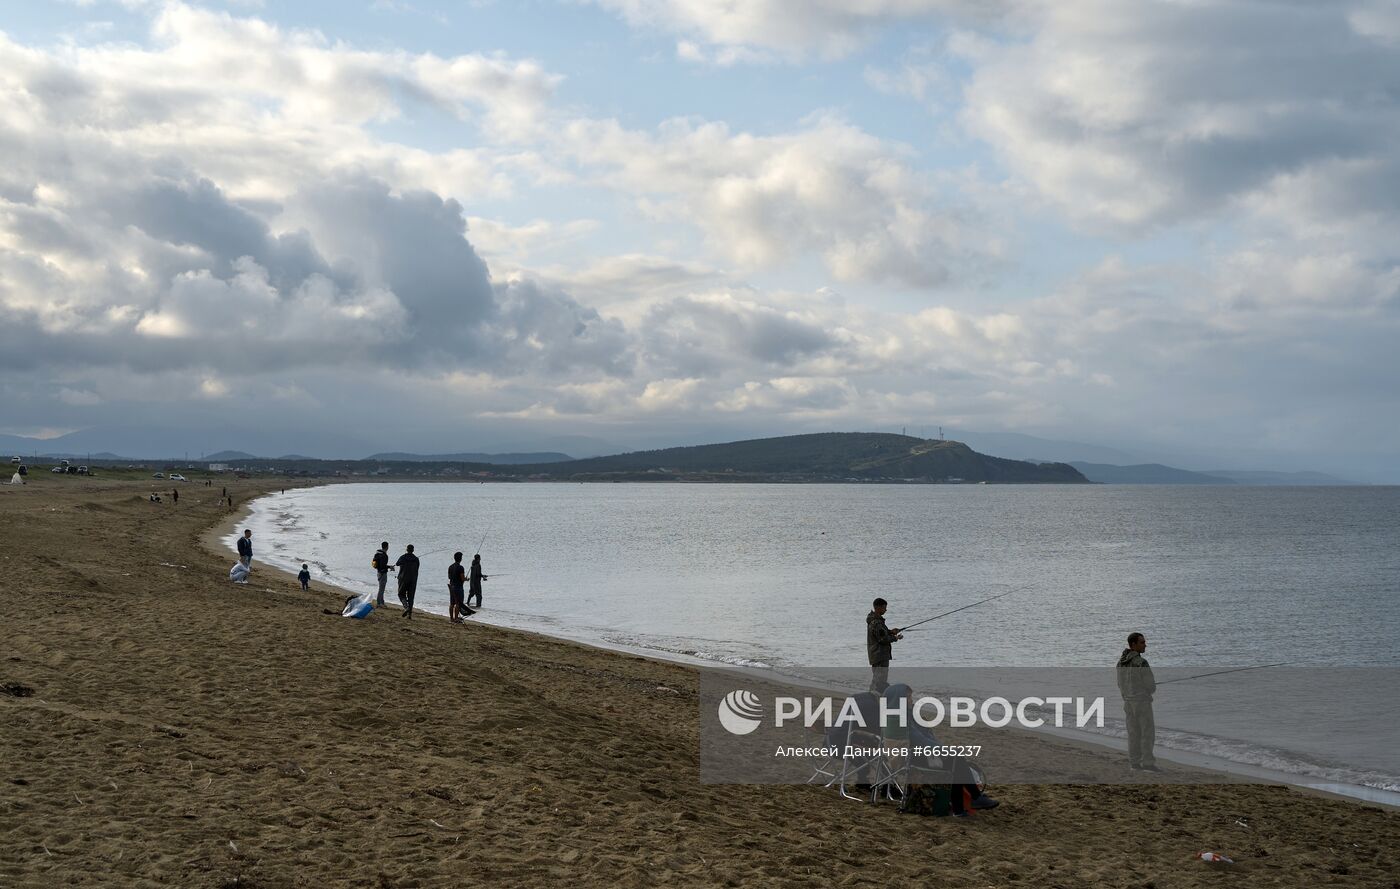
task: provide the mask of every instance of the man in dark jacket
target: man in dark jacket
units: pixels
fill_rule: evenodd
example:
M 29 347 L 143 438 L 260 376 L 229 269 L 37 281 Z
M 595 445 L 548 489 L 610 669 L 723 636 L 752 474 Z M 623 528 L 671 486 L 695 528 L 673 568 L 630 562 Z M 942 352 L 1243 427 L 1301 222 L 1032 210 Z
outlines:
M 891 629 L 886 626 L 884 615 L 887 609 L 887 602 L 882 598 L 876 598 L 866 619 L 867 627 L 867 647 L 869 662 L 872 668 L 872 680 L 869 691 L 881 695 L 889 685 L 888 678 L 889 663 L 892 656 L 892 642 L 902 639 L 899 628 Z
M 408 544 L 404 554 L 400 556 L 396 563 L 398 570 L 398 595 L 401 602 L 404 606 L 403 617 L 411 619 L 414 598 L 420 562 L 414 551 L 413 545 Z
M 464 604 L 466 573 L 465 567 L 461 563 L 463 555 L 461 551 L 454 553 L 454 560 L 448 569 L 449 607 L 449 618 L 454 623 L 463 623 L 463 616 L 469 616 L 476 613 Z
M 387 574 L 394 569 L 389 565 L 388 552 L 389 543 L 386 541 L 381 543 L 381 548 L 375 552 L 372 558 L 372 565 L 376 570 L 378 585 L 378 595 L 376 605 L 381 608 L 385 605 L 384 596 L 387 580 Z
M 482 583 L 489 577 L 482 572 L 481 558 L 479 553 L 474 555 L 473 561 L 470 567 L 469 588 L 465 605 L 470 606 L 474 597 L 475 603 L 479 609 L 482 605 Z
M 243 536 L 238 539 L 237 544 L 237 548 L 239 559 L 247 568 L 251 569 L 252 553 L 252 545 L 251 541 L 252 531 L 249 529 L 245 529 Z
M 1156 683 L 1151 667 L 1143 656 L 1146 649 L 1146 641 L 1143 634 L 1134 631 L 1127 639 L 1127 647 L 1122 653 L 1117 665 L 1117 683 L 1123 698 L 1128 737 L 1128 752 L 1130 768 L 1159 773 L 1153 752 L 1155 741 L 1155 725 L 1152 704 Z

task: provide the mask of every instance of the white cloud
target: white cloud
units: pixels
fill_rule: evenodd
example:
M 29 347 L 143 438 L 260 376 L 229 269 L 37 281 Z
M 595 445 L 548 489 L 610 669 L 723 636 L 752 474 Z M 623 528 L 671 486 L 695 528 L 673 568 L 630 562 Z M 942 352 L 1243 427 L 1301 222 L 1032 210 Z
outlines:
M 964 266 L 978 267 L 997 260 L 1004 247 L 996 236 L 978 226 L 974 210 L 962 204 L 955 194 L 945 194 L 911 166 L 909 148 L 881 140 L 839 119 L 823 115 L 796 133 L 768 136 L 731 132 L 727 125 L 678 119 L 666 122 L 655 135 L 625 128 L 615 121 L 573 120 L 562 132 L 564 143 L 583 165 L 600 168 L 608 184 L 636 193 L 648 211 L 661 219 L 685 221 L 699 226 L 712 246 L 728 260 L 750 269 L 784 264 L 811 252 L 821 256 L 832 276 L 843 281 L 884 281 L 917 288 L 939 287 Z
M 1242 0 L 1190 3 L 1161 0 L 1087 0 L 1075 3 L 1039 5 L 1021 21 L 1025 31 L 996 40 L 966 37 L 954 43 L 974 69 L 966 89 L 965 122 L 999 151 L 1010 166 L 1070 217 L 1092 227 L 1138 229 L 1222 213 L 1291 177 L 1306 177 L 1338 162 L 1389 161 L 1400 127 L 1400 56 L 1354 31 L 1346 5 Z
M 864 44 L 883 27 L 933 22 L 948 14 L 979 17 L 997 15 L 1006 4 L 1003 0 L 803 0 L 744 0 L 740 2 L 709 2 L 705 0 L 593 0 L 600 6 L 619 14 L 632 25 L 685 36 L 678 46 L 678 55 L 687 60 L 732 64 L 742 61 L 768 61 L 777 56 L 795 60 L 811 55 L 829 58 L 843 57 Z M 696 40 L 718 48 L 712 53 L 705 53 Z

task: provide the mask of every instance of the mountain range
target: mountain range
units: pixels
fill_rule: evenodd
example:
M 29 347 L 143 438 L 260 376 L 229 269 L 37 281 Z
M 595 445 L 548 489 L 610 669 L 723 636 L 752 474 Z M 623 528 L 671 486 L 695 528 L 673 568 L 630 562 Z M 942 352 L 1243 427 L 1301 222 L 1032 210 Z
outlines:
M 924 439 L 887 433 L 819 433 L 646 451 L 531 466 L 532 473 L 572 478 L 639 475 L 678 477 L 700 475 L 717 479 L 760 476 L 775 478 L 789 476 L 802 479 L 958 481 L 1000 483 L 1087 483 L 1086 479 L 1067 463 L 1034 463 L 1000 458 L 978 453 L 962 442 Z
M 561 463 L 573 457 L 635 461 L 635 455 L 661 451 L 641 451 L 618 455 L 625 448 L 584 436 L 546 436 L 492 452 L 423 453 L 375 448 L 370 442 L 318 430 L 268 430 L 235 426 L 198 430 L 180 427 L 104 426 L 46 439 L 0 434 L 0 453 L 74 459 L 239 462 L 261 459 L 297 460 L 330 459 L 436 463 L 458 462 L 497 465 L 529 465 Z M 1034 463 L 1068 463 L 1093 482 L 1112 484 L 1154 484 L 1329 485 L 1353 483 L 1325 473 L 1254 470 L 1189 470 L 1140 459 L 1136 453 L 1084 442 L 1049 439 L 1019 433 L 955 431 L 956 439 L 983 456 Z M 225 450 L 213 451 L 211 443 L 224 444 Z

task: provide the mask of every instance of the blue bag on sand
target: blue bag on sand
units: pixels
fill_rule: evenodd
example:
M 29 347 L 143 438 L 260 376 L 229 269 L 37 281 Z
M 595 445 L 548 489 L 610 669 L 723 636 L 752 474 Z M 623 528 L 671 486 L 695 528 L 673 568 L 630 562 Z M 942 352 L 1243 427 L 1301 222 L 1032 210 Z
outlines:
M 342 613 L 342 617 L 357 619 L 362 619 L 369 615 L 373 610 L 374 606 L 372 597 L 368 596 L 364 596 L 347 602 L 347 605 Z

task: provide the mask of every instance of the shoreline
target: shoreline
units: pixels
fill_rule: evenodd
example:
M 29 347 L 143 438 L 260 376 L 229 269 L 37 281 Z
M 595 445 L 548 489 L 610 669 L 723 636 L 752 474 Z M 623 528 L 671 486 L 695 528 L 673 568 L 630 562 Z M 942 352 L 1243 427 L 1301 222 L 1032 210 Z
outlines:
M 212 529 L 240 521 L 190 492 L 177 507 L 146 503 L 143 483 L 44 481 L 0 494 L 0 518 L 12 529 L 0 562 L 8 609 L 0 685 L 28 691 L 0 694 L 0 785 L 0 884 L 20 886 L 371 886 L 424 889 L 472 884 L 554 887 L 563 879 L 582 886 L 833 886 L 870 882 L 876 855 L 880 881 L 970 889 L 1017 884 L 1205 889 L 1228 877 L 1193 857 L 1205 848 L 1235 857 L 1231 871 L 1255 887 L 1292 887 L 1301 882 L 1386 886 L 1400 870 L 1400 813 L 1270 785 L 993 785 L 1002 807 L 969 819 L 908 817 L 812 786 L 702 784 L 699 779 L 696 670 L 488 625 L 422 621 L 353 621 L 319 614 L 326 594 L 302 595 L 292 580 L 229 588 L 227 552 L 202 545 Z
M 1249 778 L 1241 784 L 1274 784 L 1333 799 L 1400 809 L 1400 793 L 1364 784 L 1341 784 L 1318 779 L 1316 783 L 1308 783 L 1307 775 L 1239 762 L 1218 756 L 1157 745 L 1158 758 L 1186 769 Z M 585 632 L 570 634 L 566 626 L 555 632 L 474 621 L 477 625 L 508 633 L 517 633 L 586 647 L 596 651 L 635 657 L 687 668 L 721 669 L 747 675 L 759 680 L 775 680 L 798 684 L 827 692 L 849 690 L 818 684 L 813 678 L 783 672 L 779 667 L 742 665 L 643 646 L 609 642 L 588 638 Z M 1024 730 L 1033 736 L 1050 738 L 1096 749 L 1126 753 L 1126 741 L 1115 736 L 1079 730 L 1045 727 L 1037 730 Z M 225 539 L 237 534 L 239 524 L 252 514 L 256 503 L 272 495 L 268 493 L 248 500 L 225 521 L 211 528 L 204 538 L 207 550 L 214 554 L 233 555 Z M 290 583 L 297 583 L 294 572 L 269 562 L 261 562 L 262 567 L 286 577 Z M 359 591 L 324 580 L 316 580 L 318 584 L 338 591 L 343 595 L 361 595 Z M 418 605 L 414 614 L 425 613 L 446 622 L 447 614 Z M 294 485 L 298 488 L 316 487 L 320 485 Z M 396 608 L 377 609 L 388 614 Z

